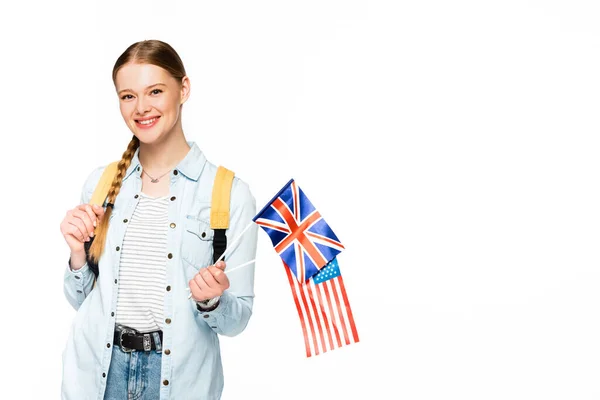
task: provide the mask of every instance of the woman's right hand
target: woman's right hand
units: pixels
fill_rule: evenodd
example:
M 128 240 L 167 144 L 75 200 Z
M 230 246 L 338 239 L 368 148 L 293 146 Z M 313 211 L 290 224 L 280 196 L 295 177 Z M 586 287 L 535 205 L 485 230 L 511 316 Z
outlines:
M 100 223 L 104 215 L 104 210 L 102 206 L 87 204 L 81 204 L 68 211 L 60 226 L 61 231 L 72 253 L 80 253 L 85 252 L 84 245 L 94 234 L 95 226 Z

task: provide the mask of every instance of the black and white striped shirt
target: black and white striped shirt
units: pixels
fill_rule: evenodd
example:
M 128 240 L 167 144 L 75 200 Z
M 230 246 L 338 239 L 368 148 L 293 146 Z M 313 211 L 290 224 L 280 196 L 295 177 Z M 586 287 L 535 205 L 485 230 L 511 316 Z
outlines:
M 164 316 L 163 308 L 166 282 L 166 252 L 168 221 L 168 209 L 169 195 L 158 197 L 152 197 L 140 191 L 140 200 L 127 226 L 121 251 L 116 319 L 116 323 L 126 325 L 142 332 L 148 332 L 163 328 Z

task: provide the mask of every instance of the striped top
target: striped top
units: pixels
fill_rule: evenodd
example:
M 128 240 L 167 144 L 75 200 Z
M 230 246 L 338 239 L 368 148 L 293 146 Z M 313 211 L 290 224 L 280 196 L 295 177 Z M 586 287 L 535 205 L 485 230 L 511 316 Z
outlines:
M 148 332 L 163 328 L 164 316 L 163 308 L 166 283 L 166 252 L 168 221 L 168 201 L 169 195 L 158 197 L 152 197 L 141 192 L 139 202 L 127 226 L 124 236 L 121 252 L 116 317 L 116 323 L 132 327 L 142 332 Z

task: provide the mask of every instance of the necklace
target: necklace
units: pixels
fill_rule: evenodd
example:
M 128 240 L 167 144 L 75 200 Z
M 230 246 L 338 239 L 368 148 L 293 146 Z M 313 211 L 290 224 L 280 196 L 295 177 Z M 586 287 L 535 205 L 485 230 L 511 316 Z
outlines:
M 169 170 L 157 178 L 154 178 L 147 173 L 145 169 L 142 170 L 143 173 L 146 173 L 147 176 L 150 177 L 152 183 L 156 183 L 160 181 L 158 180 L 167 174 L 171 171 Z

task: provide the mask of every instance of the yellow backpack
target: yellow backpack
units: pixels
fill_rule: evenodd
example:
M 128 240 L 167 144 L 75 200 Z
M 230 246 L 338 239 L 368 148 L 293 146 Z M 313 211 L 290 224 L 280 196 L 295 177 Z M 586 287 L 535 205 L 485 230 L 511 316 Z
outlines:
M 210 227 L 214 230 L 213 245 L 213 263 L 222 255 L 226 248 L 227 244 L 227 238 L 225 233 L 229 226 L 230 208 L 230 197 L 232 184 L 234 176 L 234 172 L 222 166 L 218 166 L 216 175 L 212 191 L 210 220 Z M 93 192 L 89 204 L 96 204 L 103 207 L 117 169 L 118 161 L 108 164 Z M 95 279 L 93 288 L 97 282 Z M 86 251 L 89 247 L 90 246 L 86 246 Z M 91 245 L 91 241 L 87 243 Z

